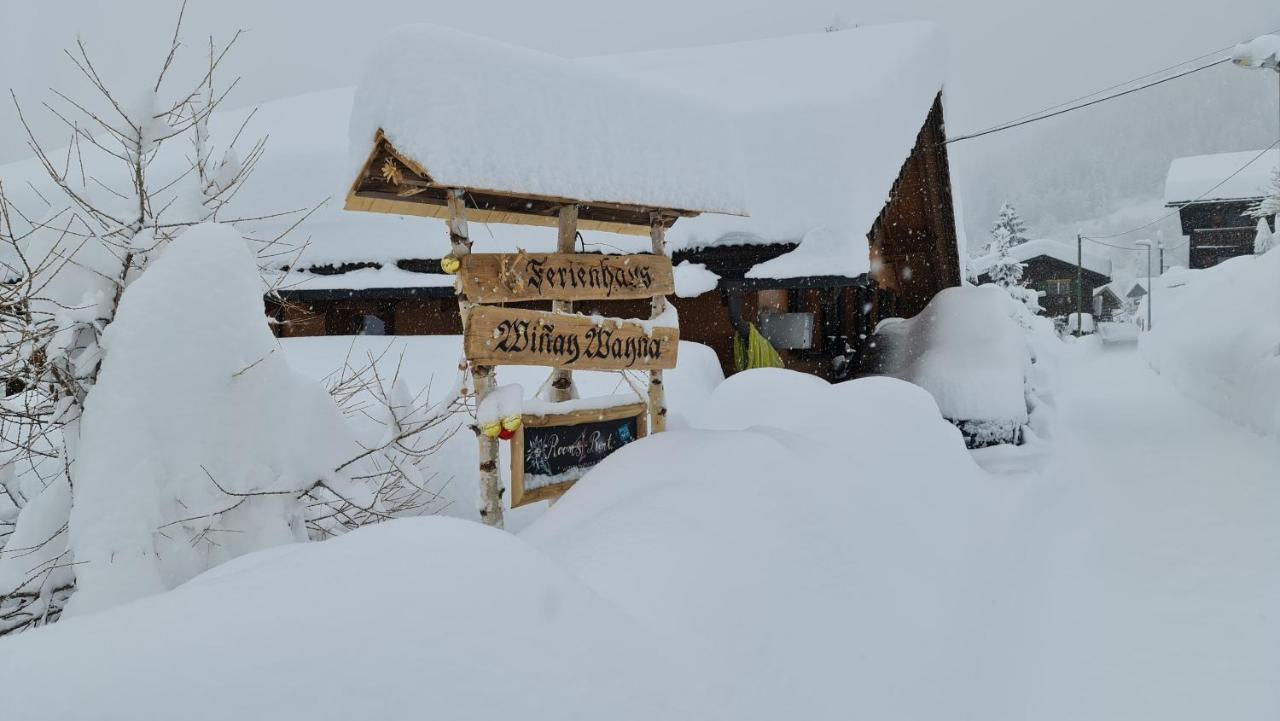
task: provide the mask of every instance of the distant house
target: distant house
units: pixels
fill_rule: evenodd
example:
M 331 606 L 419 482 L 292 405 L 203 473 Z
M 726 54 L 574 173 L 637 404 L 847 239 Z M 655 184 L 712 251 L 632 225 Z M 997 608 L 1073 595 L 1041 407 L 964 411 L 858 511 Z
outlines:
M 1076 282 L 1077 278 L 1077 247 L 1051 239 L 1037 239 L 1011 247 L 1009 255 L 1024 264 L 1023 282 L 1026 286 L 1039 292 L 1043 314 L 1048 317 L 1063 318 L 1077 310 Z M 1109 282 L 1111 271 L 1110 260 L 1085 251 L 1082 257 L 1083 303 L 1086 313 L 1093 307 L 1094 289 Z M 978 274 L 980 283 L 992 282 L 987 270 L 995 264 L 997 256 L 991 255 L 970 260 L 970 268 Z
M 665 236 L 677 267 L 677 299 L 682 339 L 710 345 L 728 373 L 734 371 L 733 338 L 750 323 L 772 339 L 788 367 L 833 379 L 845 376 L 881 318 L 917 314 L 939 290 L 961 282 L 945 135 L 939 35 L 931 24 L 911 23 L 742 43 L 574 60 L 626 84 L 688 88 L 729 118 L 725 133 L 741 133 L 746 155 L 744 177 L 748 217 L 702 215 L 677 218 Z M 439 271 L 439 259 L 450 251 L 444 224 L 435 218 L 356 213 L 326 207 L 306 223 L 310 245 L 288 263 L 274 312 L 282 336 L 358 334 L 453 334 L 461 332 L 451 277 Z M 555 229 L 476 223 L 471 230 L 476 252 L 549 251 L 555 248 Z M 346 119 L 353 95 L 329 92 L 321 126 L 334 128 L 334 137 L 309 139 L 310 152 L 347 148 Z M 584 252 L 647 252 L 649 239 L 587 229 L 581 232 Z M 646 315 L 647 304 L 627 300 L 576 304 L 575 311 L 630 317 Z M 326 190 L 353 181 L 358 165 L 345 158 L 323 164 L 340 172 L 324 178 Z M 259 113 L 292 124 L 305 117 L 315 135 L 315 109 L 303 107 Z M 377 177 L 362 177 L 347 204 L 376 185 Z M 317 180 L 291 171 L 294 186 Z M 350 139 L 366 153 L 373 137 Z M 517 107 L 510 122 L 520 125 Z
M 1257 220 L 1248 216 L 1248 209 L 1263 198 L 1280 161 L 1280 150 L 1273 149 L 1259 155 L 1259 151 L 1251 151 L 1179 158 L 1171 163 L 1165 183 L 1165 200 L 1167 207 L 1179 209 L 1182 233 L 1189 237 L 1189 267 L 1195 269 L 1211 267 L 1229 258 L 1252 253 Z
M 1144 280 L 1134 279 L 1126 281 L 1114 281 L 1098 287 L 1093 292 L 1092 306 L 1094 315 L 1098 320 L 1107 321 L 1116 320 L 1132 312 L 1146 295 L 1148 291 Z

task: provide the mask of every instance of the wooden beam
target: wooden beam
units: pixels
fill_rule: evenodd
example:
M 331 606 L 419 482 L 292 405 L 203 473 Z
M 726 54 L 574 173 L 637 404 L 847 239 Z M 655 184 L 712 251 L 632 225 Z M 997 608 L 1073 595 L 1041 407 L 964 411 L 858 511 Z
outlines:
M 648 402 L 651 419 L 650 428 L 652 433 L 657 433 L 665 431 L 666 416 L 668 411 L 665 401 L 665 391 L 663 381 L 663 371 L 659 369 L 651 369 L 649 376 Z M 665 222 L 660 213 L 655 212 L 650 215 L 650 228 L 651 248 L 654 255 L 666 257 L 665 235 Z M 665 313 L 667 308 L 666 295 L 656 294 L 651 299 L 651 319 L 657 319 Z
M 499 457 L 498 439 L 486 436 L 477 424 L 474 429 L 477 439 L 479 454 L 479 469 L 480 511 L 482 523 L 502 529 L 504 523 L 502 496 L 503 489 L 498 465 Z M 448 197 L 449 229 L 452 253 L 455 257 L 463 258 L 470 254 L 471 245 L 463 189 L 451 189 Z M 477 408 L 496 386 L 493 366 L 468 361 L 474 385 Z M 472 305 L 464 296 L 458 295 L 458 302 L 465 335 Z
M 558 228 L 557 251 L 561 254 L 573 254 L 577 234 L 578 214 L 579 209 L 577 205 L 564 205 L 560 210 L 558 218 Z M 557 368 L 552 372 L 548 397 L 551 402 L 563 402 L 578 397 L 573 383 L 572 372 L 566 368 Z M 571 300 L 556 299 L 552 303 L 552 311 L 558 313 L 571 313 L 573 305 Z

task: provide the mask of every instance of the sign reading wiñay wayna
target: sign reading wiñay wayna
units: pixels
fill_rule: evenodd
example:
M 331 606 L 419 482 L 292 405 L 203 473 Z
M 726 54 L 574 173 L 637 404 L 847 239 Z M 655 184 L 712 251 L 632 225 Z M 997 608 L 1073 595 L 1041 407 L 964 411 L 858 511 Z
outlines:
M 535 300 L 637 299 L 674 293 L 674 282 L 671 261 L 667 257 L 648 254 L 624 255 L 609 255 L 578 253 L 531 254 L 521 252 L 513 254 L 470 254 L 464 258 L 459 272 L 462 294 L 472 302 L 483 303 Z
M 605 370 L 646 370 L 675 368 L 677 358 L 679 333 L 677 328 L 655 327 L 647 329 L 638 322 L 489 306 L 476 306 L 469 311 L 464 342 L 465 355 L 474 363 L 485 365 L 541 365 L 572 369 Z

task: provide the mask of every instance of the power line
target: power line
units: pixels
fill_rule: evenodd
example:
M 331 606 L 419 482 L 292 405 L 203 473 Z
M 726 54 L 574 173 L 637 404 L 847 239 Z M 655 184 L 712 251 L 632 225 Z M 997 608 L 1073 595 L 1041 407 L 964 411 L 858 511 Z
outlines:
M 1085 103 L 1064 108 L 1051 113 L 1039 115 L 974 133 L 947 139 L 944 144 L 949 144 L 965 140 L 976 138 L 1029 124 L 1095 105 L 1124 96 L 1205 70 L 1230 60 L 1230 58 L 1221 58 L 1210 63 L 1117 93 L 1099 98 Z
M 1064 107 L 1126 86 L 1203 59 L 1230 50 L 1234 46 L 1230 45 L 1165 67 L 1134 78 L 1129 79 L 1087 94 L 1047 107 L 990 127 L 979 132 L 1001 128 L 1010 124 Z
M 1042 109 L 987 128 L 979 131 L 948 140 L 947 143 L 978 137 L 1025 124 L 1043 118 L 1039 116 L 1096 96 L 1146 79 L 1177 68 L 1232 49 L 1234 44 L 1219 48 L 1148 73 L 1066 101 Z M 1127 94 L 1133 91 L 1144 89 L 1160 83 L 1158 82 L 1101 99 L 1098 102 Z M 1189 73 L 1173 76 L 1165 80 L 1175 79 Z M 1270 33 L 1275 34 L 1280 33 L 1280 27 Z M 1045 119 L 1062 113 L 1056 113 L 1052 115 L 1044 115 Z M 1077 107 L 1088 107 L 1090 103 Z M 1224 62 L 1227 57 L 1218 62 Z
M 1200 195 L 1183 205 L 1192 205 L 1204 200 L 1207 196 L 1238 175 L 1278 145 L 1280 145 L 1280 139 L 1278 139 L 1260 151 L 1243 165 Z M 1157 224 L 1179 213 L 1181 206 L 1171 212 L 1147 223 L 1119 233 L 1094 237 L 1082 236 L 1083 238 L 1104 246 L 1126 250 L 1138 250 L 1138 248 L 1126 247 L 1100 242 L 1105 239 L 1113 239 L 1139 231 Z M 1181 243 L 1165 250 L 1180 248 L 1185 243 Z

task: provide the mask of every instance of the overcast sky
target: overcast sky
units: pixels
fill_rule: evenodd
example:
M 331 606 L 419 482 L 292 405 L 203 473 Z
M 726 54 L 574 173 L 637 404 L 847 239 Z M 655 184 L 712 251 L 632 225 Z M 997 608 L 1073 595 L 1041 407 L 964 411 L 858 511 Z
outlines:
M 227 70 L 244 77 L 231 102 L 236 106 L 354 82 L 367 51 L 391 24 L 421 21 L 438 23 L 567 56 L 713 43 L 819 30 L 837 17 L 845 25 L 924 19 L 938 21 L 949 39 L 948 132 L 953 135 L 1008 119 L 1280 27 L 1280 4 L 1274 0 L 1239 0 L 1229 4 L 1172 0 L 860 0 L 647 0 L 642 3 L 564 0 L 439 2 L 430 0 L 190 0 L 186 37 L 227 36 L 241 26 L 250 31 Z M 1028 186 L 1015 161 L 1034 156 L 1040 178 L 1051 172 L 1060 154 L 1078 153 L 1078 144 L 1106 145 L 1114 123 L 1146 123 L 1164 126 L 1168 154 L 1256 148 L 1273 140 L 1275 124 L 1252 117 L 1277 104 L 1275 76 L 1223 67 L 1207 83 L 1167 88 L 1153 108 L 1135 100 L 1130 114 L 1089 116 L 1086 110 L 1030 128 L 952 146 L 954 168 L 972 228 L 984 227 L 998 197 L 1022 198 L 1032 214 L 1064 222 L 1076 206 L 1048 208 L 1044 191 Z M 153 74 L 177 9 L 175 0 L 0 0 L 0 86 L 10 87 L 29 105 L 47 97 L 47 87 L 77 88 L 74 70 L 60 53 L 79 33 L 91 46 L 108 78 L 124 83 Z M 0 109 L 0 162 L 27 156 L 11 106 Z M 1126 196 L 1151 195 L 1155 169 L 1106 188 L 1100 207 Z M 1220 128 L 1202 112 L 1181 116 L 1181 104 L 1206 103 L 1206 92 L 1218 94 L 1210 102 L 1223 116 Z M 1146 166 L 1167 165 L 1164 146 L 1146 149 Z M 1123 165 L 1123 147 L 1095 156 Z M 1080 173 L 1075 167 L 1058 174 L 1054 181 Z M 57 129 L 41 120 L 40 132 Z

